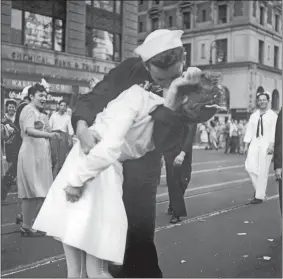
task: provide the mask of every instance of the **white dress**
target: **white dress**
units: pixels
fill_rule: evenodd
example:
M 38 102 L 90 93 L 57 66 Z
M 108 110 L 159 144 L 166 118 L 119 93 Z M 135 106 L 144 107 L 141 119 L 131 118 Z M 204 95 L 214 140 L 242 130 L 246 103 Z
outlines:
M 98 133 L 102 139 L 86 156 L 82 151 L 79 142 L 75 144 L 68 156 L 60 172 L 52 185 L 44 203 L 32 227 L 37 230 L 43 231 L 66 244 L 82 250 L 89 254 L 102 259 L 122 264 L 124 256 L 127 230 L 127 219 L 122 197 L 123 171 L 121 162 L 127 159 L 133 159 L 141 157 L 154 149 L 152 134 L 154 124 L 149 114 L 159 105 L 163 104 L 164 99 L 135 85 L 125 91 L 112 101 L 102 113 L 98 114 L 95 123 L 90 129 Z M 67 202 L 64 190 L 67 185 L 77 187 L 84 187 L 82 196 L 78 202 L 73 203 Z

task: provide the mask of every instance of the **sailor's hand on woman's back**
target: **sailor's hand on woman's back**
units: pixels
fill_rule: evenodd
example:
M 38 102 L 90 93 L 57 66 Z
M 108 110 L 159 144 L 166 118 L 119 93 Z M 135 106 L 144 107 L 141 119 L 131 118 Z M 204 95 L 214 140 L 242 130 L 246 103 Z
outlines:
M 76 134 L 78 139 L 79 139 L 81 146 L 82 149 L 85 154 L 88 154 L 90 151 L 97 143 L 100 139 L 98 134 L 96 132 L 89 129 L 85 121 L 79 121 L 77 127 L 77 132 Z

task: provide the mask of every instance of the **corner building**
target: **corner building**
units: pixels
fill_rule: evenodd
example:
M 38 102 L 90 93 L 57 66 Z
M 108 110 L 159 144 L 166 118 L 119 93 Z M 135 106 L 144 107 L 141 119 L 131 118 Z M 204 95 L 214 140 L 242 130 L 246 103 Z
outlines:
M 282 103 L 282 1 L 265 1 L 261 0 L 251 1 L 247 0 L 225 1 L 189 1 L 185 0 L 179 1 L 155 1 L 139 0 L 138 41 L 140 45 L 147 35 L 153 30 L 163 28 L 184 30 L 183 41 L 187 54 L 187 66 L 196 66 L 207 70 L 218 71 L 222 73 L 222 81 L 225 91 L 223 99 L 223 104 L 227 105 L 231 116 L 238 119 L 247 118 L 256 106 L 256 93 L 264 90 L 270 92 L 272 96 L 271 107 L 276 111 L 280 110 Z
M 40 1 L 18 0 L 8 1 L 3 0 L 1 4 L 2 70 L 2 81 L 5 97 L 18 99 L 20 93 L 25 86 L 38 82 L 43 78 L 51 85 L 51 91 L 48 97 L 49 107 L 54 108 L 55 103 L 64 99 L 74 106 L 78 94 L 83 94 L 89 91 L 88 82 L 93 77 L 99 80 L 122 60 L 133 55 L 133 51 L 137 45 L 137 19 L 138 5 L 136 1 L 128 1 L 114 0 L 110 1 L 98 0 L 75 1 L 69 0 L 48 0 Z

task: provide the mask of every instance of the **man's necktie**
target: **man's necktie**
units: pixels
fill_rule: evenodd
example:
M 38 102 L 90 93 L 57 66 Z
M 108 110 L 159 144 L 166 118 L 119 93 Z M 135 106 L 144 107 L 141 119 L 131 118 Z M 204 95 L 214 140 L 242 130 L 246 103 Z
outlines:
M 259 133 L 260 125 L 261 127 L 261 136 L 263 136 L 263 119 L 262 118 L 264 114 L 260 115 L 260 117 L 258 121 L 257 130 L 256 138 L 258 138 L 260 136 Z

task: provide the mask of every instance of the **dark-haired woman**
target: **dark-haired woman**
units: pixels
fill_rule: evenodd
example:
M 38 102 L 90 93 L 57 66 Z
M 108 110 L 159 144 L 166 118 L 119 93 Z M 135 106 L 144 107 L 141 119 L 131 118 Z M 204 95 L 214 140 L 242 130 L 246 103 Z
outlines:
M 21 236 L 40 236 L 45 234 L 32 230 L 32 222 L 36 215 L 37 210 L 46 196 L 49 189 L 53 181 L 51 166 L 50 150 L 48 139 L 56 138 L 59 135 L 55 133 L 50 133 L 46 131 L 45 122 L 41 112 L 40 111 L 44 106 L 47 94 L 44 87 L 38 84 L 36 84 L 29 89 L 28 96 L 31 101 L 23 109 L 20 116 L 19 123 L 22 139 L 23 141 L 19 152 L 18 161 L 17 177 L 18 187 L 18 196 L 22 201 L 22 207 L 23 221 L 21 229 Z

